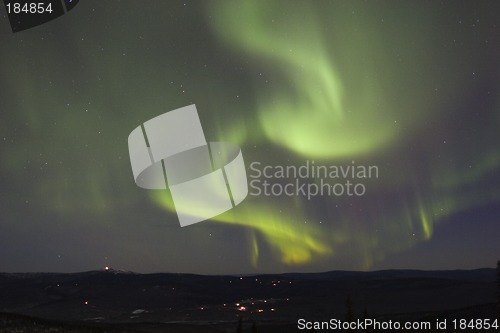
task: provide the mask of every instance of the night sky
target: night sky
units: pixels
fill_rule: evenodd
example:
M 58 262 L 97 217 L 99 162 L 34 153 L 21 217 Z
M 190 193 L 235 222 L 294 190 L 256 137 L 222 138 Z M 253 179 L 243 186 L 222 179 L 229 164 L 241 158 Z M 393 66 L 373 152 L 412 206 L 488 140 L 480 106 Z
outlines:
M 351 1 L 114 1 L 84 0 L 70 12 L 53 21 L 19 33 L 12 33 L 2 5 L 0 17 L 0 272 L 42 271 L 75 272 L 109 267 L 138 272 L 190 272 L 203 274 L 293 272 L 413 268 L 420 269 L 463 269 L 494 266 L 500 253 L 500 1 Z M 301 165 L 312 160 L 318 165 L 377 165 L 379 177 L 363 180 L 367 192 L 362 196 L 271 197 L 250 195 L 234 209 L 207 221 L 181 228 L 168 191 L 143 190 L 134 184 L 127 145 L 129 132 L 155 116 L 191 104 L 196 104 L 207 141 L 228 141 L 240 145 L 249 176 L 251 163 L 257 161 L 264 165 Z

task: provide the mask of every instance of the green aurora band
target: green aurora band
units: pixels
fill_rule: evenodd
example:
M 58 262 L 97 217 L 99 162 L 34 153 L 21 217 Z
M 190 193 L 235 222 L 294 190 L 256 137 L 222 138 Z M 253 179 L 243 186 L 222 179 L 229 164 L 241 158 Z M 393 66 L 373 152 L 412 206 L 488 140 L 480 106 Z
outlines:
M 342 3 L 318 4 L 308 2 L 297 2 L 290 6 L 277 2 L 218 2 L 209 10 L 213 17 L 214 32 L 228 45 L 249 53 L 257 65 L 261 60 L 283 74 L 280 84 L 255 86 L 260 127 L 267 139 L 305 157 L 325 159 L 334 163 L 341 158 L 369 157 L 383 149 L 391 149 L 400 152 L 399 143 L 422 129 L 433 118 L 439 122 L 443 95 L 454 94 L 461 86 L 457 83 L 441 82 L 433 73 L 434 68 L 424 61 L 418 60 L 423 50 L 434 46 L 418 20 L 402 16 L 391 24 L 405 27 L 404 32 L 411 40 L 401 51 L 401 58 L 409 57 L 413 67 L 411 72 L 382 58 L 391 47 L 390 43 L 400 38 L 401 31 L 390 31 L 387 36 L 367 17 L 367 9 L 355 18 Z M 469 191 L 461 193 L 460 189 L 496 170 L 500 164 L 497 154 L 490 150 L 470 170 L 449 170 L 449 165 L 436 166 L 436 171 L 420 176 L 411 166 L 400 175 L 390 175 L 397 179 L 393 192 L 405 191 L 404 201 L 383 202 L 370 206 L 374 233 L 359 227 L 356 214 L 351 211 L 341 213 L 331 212 L 333 226 L 329 232 L 320 231 L 312 224 L 303 223 L 315 212 L 308 212 L 298 202 L 248 203 L 216 218 L 220 222 L 242 225 L 262 234 L 264 239 L 277 250 L 279 259 L 286 264 L 300 264 L 325 256 L 337 256 L 337 248 L 347 243 L 355 244 L 362 268 L 368 268 L 387 252 L 397 251 L 411 246 L 420 240 L 430 240 L 436 222 L 451 215 L 475 206 L 498 201 L 500 192 L 495 190 L 485 196 Z M 253 263 L 257 262 L 257 242 L 252 231 Z M 429 14 L 429 8 L 418 8 L 418 14 L 437 20 Z M 387 92 L 400 91 L 403 96 L 395 101 Z M 443 90 L 438 95 L 425 89 L 434 85 Z M 293 206 L 293 214 L 276 214 L 276 210 L 288 211 Z M 344 60 L 341 66 L 335 66 L 335 58 Z M 433 180 L 430 184 L 421 181 L 428 176 Z M 410 75 L 418 76 L 418 83 L 406 76 Z M 335 20 L 324 19 L 328 14 L 334 14 Z M 373 8 L 369 14 L 376 17 L 377 9 Z M 349 31 L 349 40 L 341 33 Z M 393 240 L 389 243 L 384 239 L 388 236 Z M 418 236 L 410 239 L 404 235 Z M 399 209 L 392 209 L 395 202 Z M 350 82 L 344 83 L 343 77 Z

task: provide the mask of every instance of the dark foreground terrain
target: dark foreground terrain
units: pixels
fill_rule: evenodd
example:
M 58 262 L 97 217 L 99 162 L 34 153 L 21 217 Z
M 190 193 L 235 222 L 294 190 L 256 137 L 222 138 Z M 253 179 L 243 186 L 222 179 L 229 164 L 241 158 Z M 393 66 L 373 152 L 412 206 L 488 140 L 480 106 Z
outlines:
M 185 274 L 137 274 L 110 270 L 68 274 L 33 273 L 27 274 L 0 274 L 0 332 L 167 332 L 238 332 L 238 318 L 242 318 L 241 326 L 244 332 L 297 332 L 297 321 L 301 318 L 311 321 L 327 321 L 333 318 L 340 319 L 374 318 L 378 320 L 415 321 L 428 321 L 434 323 L 439 320 L 496 318 L 496 272 L 493 268 L 468 271 L 409 271 L 341 272 L 247 276 L 205 276 Z

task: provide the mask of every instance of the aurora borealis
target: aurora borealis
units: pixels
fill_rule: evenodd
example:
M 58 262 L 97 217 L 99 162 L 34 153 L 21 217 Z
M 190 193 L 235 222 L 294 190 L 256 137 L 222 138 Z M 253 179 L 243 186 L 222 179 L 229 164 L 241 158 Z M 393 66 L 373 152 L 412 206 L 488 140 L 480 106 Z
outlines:
M 153 1 L 143 2 L 86 0 L 71 12 L 42 26 L 12 34 L 2 6 L 0 37 L 0 271 L 80 271 L 108 267 L 141 272 L 165 271 L 218 274 L 236 273 L 396 268 L 448 269 L 492 266 L 500 254 L 500 23 L 500 3 L 493 1 L 476 2 L 362 1 Z M 302 165 L 310 160 L 319 165 L 377 165 L 379 177 L 363 180 L 367 192 L 362 196 L 316 196 L 310 199 L 299 196 L 249 196 L 239 206 L 211 220 L 180 229 L 169 191 L 146 191 L 134 186 L 126 140 L 132 129 L 161 113 L 191 104 L 197 106 L 206 137 L 213 141 L 225 141 L 240 145 L 249 176 L 252 161 L 267 165 Z

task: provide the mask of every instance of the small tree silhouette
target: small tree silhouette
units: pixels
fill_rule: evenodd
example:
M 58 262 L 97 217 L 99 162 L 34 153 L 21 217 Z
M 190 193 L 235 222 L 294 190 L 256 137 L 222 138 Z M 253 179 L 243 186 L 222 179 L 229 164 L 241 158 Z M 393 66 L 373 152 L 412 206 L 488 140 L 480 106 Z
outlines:
M 349 322 L 354 321 L 355 319 L 354 311 L 353 308 L 352 301 L 350 296 L 349 295 L 346 299 L 345 303 L 346 307 L 346 311 L 345 320 Z
M 243 321 L 241 316 L 238 317 L 238 322 L 237 326 L 236 333 L 243 333 Z
M 345 304 L 346 308 L 345 321 L 350 322 L 355 321 L 355 315 L 354 313 L 352 301 L 350 296 L 349 295 L 346 299 Z M 350 329 L 346 329 L 346 331 L 354 331 L 356 330 Z
M 497 276 L 497 319 L 500 320 L 500 260 L 498 260 L 497 263 L 497 272 L 496 270 Z
M 257 326 L 256 322 L 254 321 L 253 320 L 252 325 L 251 332 L 254 333 L 259 333 L 260 331 Z
M 371 315 L 370 313 L 367 306 L 365 306 L 363 312 L 363 320 L 371 319 L 374 318 L 372 313 Z M 368 333 L 375 332 L 372 328 L 367 328 L 362 332 Z

